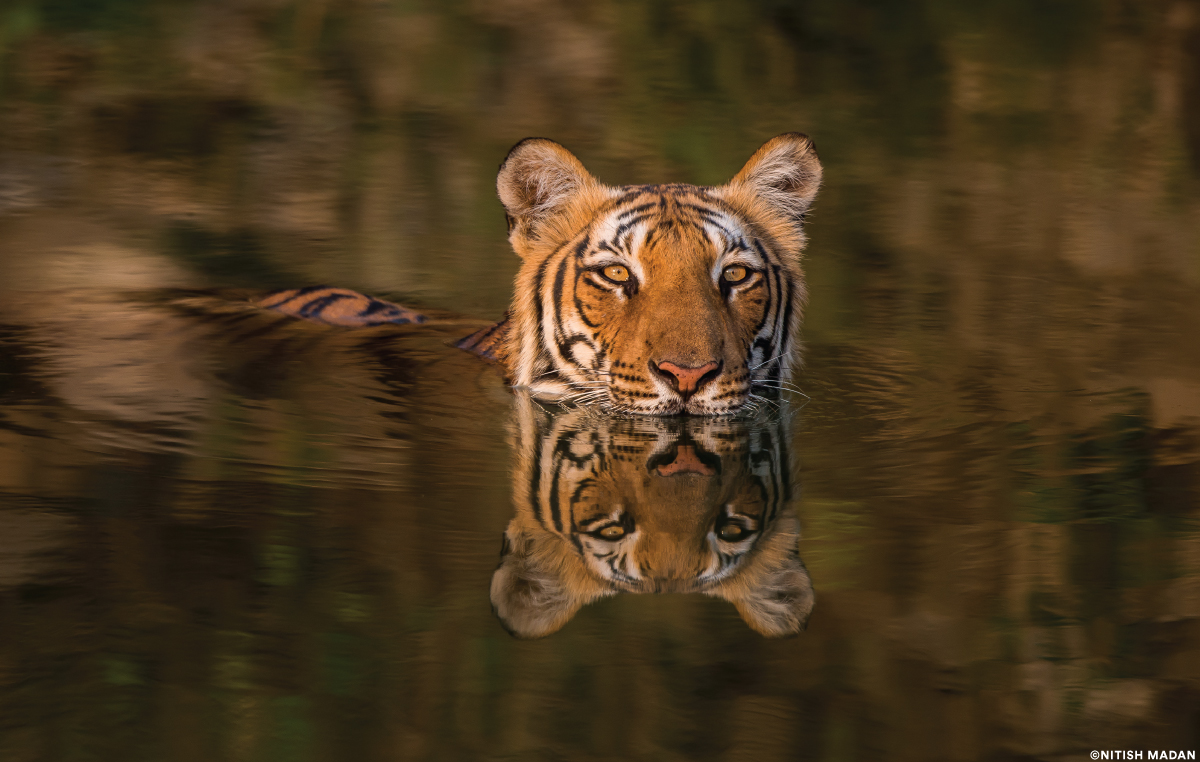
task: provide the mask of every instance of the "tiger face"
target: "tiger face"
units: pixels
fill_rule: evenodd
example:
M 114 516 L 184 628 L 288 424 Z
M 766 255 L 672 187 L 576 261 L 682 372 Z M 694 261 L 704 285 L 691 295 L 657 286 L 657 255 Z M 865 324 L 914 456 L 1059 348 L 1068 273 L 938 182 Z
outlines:
M 732 181 L 724 186 L 660 185 L 609 187 L 595 180 L 572 154 L 553 141 L 531 138 L 515 146 L 500 169 L 497 184 L 510 224 L 510 243 L 524 261 L 518 276 L 504 355 L 513 381 L 539 398 L 598 404 L 612 411 L 651 415 L 724 415 L 752 408 L 759 397 L 773 395 L 789 380 L 805 292 L 799 258 L 805 242 L 803 220 L 819 188 L 822 170 L 810 139 L 792 132 L 775 138 L 760 148 Z
M 538 637 L 557 631 L 586 603 L 616 593 L 698 592 L 730 600 L 753 628 L 769 637 L 794 634 L 803 628 L 813 604 L 811 581 L 798 555 L 799 523 L 788 507 L 791 469 L 783 424 L 753 425 L 743 420 L 683 418 L 668 419 L 592 417 L 580 410 L 552 416 L 520 400 L 519 465 L 513 476 L 516 513 L 506 530 L 501 564 L 492 579 L 491 602 L 508 630 L 521 637 Z

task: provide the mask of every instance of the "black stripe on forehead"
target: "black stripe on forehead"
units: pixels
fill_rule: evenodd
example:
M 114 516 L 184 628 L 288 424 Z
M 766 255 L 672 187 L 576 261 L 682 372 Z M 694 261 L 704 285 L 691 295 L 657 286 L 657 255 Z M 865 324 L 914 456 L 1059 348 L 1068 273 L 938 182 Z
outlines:
M 621 194 L 610 202 L 613 208 L 621 205 L 630 203 L 645 195 L 649 195 L 650 191 L 647 190 L 652 186 L 625 186 L 621 189 Z
M 742 221 L 738 216 L 722 205 L 717 205 L 716 210 L 694 204 L 679 203 L 679 208 L 697 216 L 704 225 L 717 229 L 723 234 L 729 245 L 729 250 L 749 250 L 744 234 L 730 229 L 719 217 L 723 215 L 731 216 L 736 220 Z
M 663 230 L 679 224 L 687 225 L 706 235 L 710 232 L 707 228 L 715 228 L 730 242 L 742 240 L 742 235 L 733 231 L 719 219 L 720 215 L 733 213 L 727 206 L 695 186 L 658 186 L 653 188 L 657 196 L 657 201 L 640 204 L 621 213 L 617 218 L 620 223 L 613 239 L 619 238 L 628 228 L 645 221 L 655 214 L 650 209 L 656 209 L 660 219 L 648 235 L 646 244 L 656 239 Z
M 618 218 L 629 215 L 648 211 L 656 207 L 663 208 L 669 201 L 677 205 L 691 207 L 698 210 L 704 209 L 699 204 L 708 204 L 724 212 L 729 212 L 731 208 L 720 199 L 708 193 L 705 187 L 682 184 L 656 185 L 626 186 L 623 193 L 610 201 L 606 207 L 600 210 L 600 215 L 619 209 L 623 206 L 641 201 L 637 205 L 621 211 Z
M 728 210 L 723 208 L 711 208 L 694 203 L 689 202 L 677 201 L 677 207 L 681 210 L 695 214 L 709 221 L 713 218 L 721 214 L 729 214 Z
M 633 257 L 632 229 L 638 225 L 649 224 L 642 246 L 648 246 L 658 240 L 665 234 L 682 227 L 693 230 L 706 237 L 719 233 L 727 244 L 723 253 L 749 251 L 750 247 L 743 232 L 729 227 L 720 216 L 727 215 L 745 224 L 735 210 L 718 197 L 710 195 L 705 187 L 680 184 L 671 185 L 627 186 L 623 194 L 610 202 L 606 210 L 601 210 L 589 229 L 594 233 L 606 217 L 616 227 L 606 240 L 589 241 L 594 250 Z M 759 244 L 757 251 L 766 263 L 770 259 Z M 622 210 L 621 206 L 635 204 Z
M 727 246 L 724 253 L 743 252 L 748 252 L 753 251 L 752 247 L 747 244 L 744 238 L 740 237 L 727 236 Z
M 690 224 L 707 233 L 710 228 L 715 229 L 720 232 L 727 242 L 738 240 L 742 237 L 730 229 L 725 225 L 714 217 L 701 215 L 699 220 L 687 220 Z
M 650 210 L 656 205 L 655 202 L 648 202 L 624 210 L 618 214 L 617 219 L 621 220 L 629 216 Z
M 619 224 L 615 231 L 611 240 L 620 248 L 624 248 L 626 253 L 630 253 L 628 250 L 628 242 L 621 240 L 622 236 L 632 228 L 648 219 L 652 215 L 645 213 L 633 217 Z

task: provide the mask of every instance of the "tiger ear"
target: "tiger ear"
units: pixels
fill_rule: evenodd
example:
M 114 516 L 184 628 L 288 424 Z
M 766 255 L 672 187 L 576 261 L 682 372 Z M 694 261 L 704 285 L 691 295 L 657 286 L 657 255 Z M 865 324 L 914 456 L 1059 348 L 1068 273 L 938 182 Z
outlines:
M 528 639 L 544 637 L 561 629 L 583 605 L 609 593 L 594 585 L 589 589 L 573 590 L 562 570 L 551 555 L 535 547 L 533 538 L 510 526 L 504 537 L 501 564 L 493 575 L 490 591 L 490 597 L 493 609 L 507 631 L 516 637 Z
M 814 200 L 821 184 L 823 172 L 814 144 L 806 135 L 794 132 L 783 134 L 771 139 L 759 148 L 729 184 L 732 189 L 746 189 L 792 220 L 801 221 Z
M 544 223 L 563 210 L 581 191 L 601 186 L 576 157 L 560 144 L 544 138 L 527 138 L 514 146 L 500 167 L 497 178 L 497 191 L 507 215 L 509 226 L 509 238 L 518 254 L 524 256 L 526 244 L 532 239 L 537 239 Z
M 799 557 L 793 553 L 786 553 L 772 562 L 773 566 L 740 582 L 736 580 L 714 590 L 711 594 L 732 602 L 745 622 L 754 630 L 767 637 L 784 637 L 796 635 L 805 628 L 814 604 L 814 596 L 811 578 Z

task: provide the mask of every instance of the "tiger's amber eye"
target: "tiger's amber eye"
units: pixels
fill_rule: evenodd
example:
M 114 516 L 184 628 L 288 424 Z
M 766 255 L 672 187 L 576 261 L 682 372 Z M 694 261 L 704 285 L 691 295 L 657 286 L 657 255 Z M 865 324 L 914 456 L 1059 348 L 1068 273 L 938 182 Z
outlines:
M 600 536 L 608 540 L 616 540 L 621 538 L 626 534 L 626 530 L 621 525 L 614 525 L 605 527 L 599 531 Z
M 729 542 L 735 541 L 741 538 L 744 532 L 743 528 L 735 524 L 727 524 L 718 531 L 718 535 L 721 540 Z
M 749 274 L 749 270 L 743 266 L 728 266 L 723 270 L 722 277 L 728 282 L 733 283 L 737 283 L 746 279 Z
M 602 270 L 604 277 L 613 282 L 622 283 L 628 281 L 630 277 L 629 271 L 626 267 L 619 265 L 611 265 Z

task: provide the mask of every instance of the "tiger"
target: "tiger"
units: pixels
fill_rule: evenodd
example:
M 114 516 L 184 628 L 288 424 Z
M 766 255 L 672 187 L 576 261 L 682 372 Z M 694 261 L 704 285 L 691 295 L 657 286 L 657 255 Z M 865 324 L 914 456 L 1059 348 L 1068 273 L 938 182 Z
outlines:
M 551 413 L 522 394 L 517 405 L 516 448 L 518 464 L 513 477 L 514 516 L 504 532 L 500 564 L 492 578 L 490 597 L 495 614 L 510 633 L 521 638 L 538 638 L 559 631 L 585 604 L 619 593 L 701 593 L 731 601 L 749 626 L 768 638 L 795 635 L 805 627 L 815 602 L 811 579 L 798 553 L 799 520 L 788 508 L 792 487 L 786 420 L 757 425 L 743 418 L 594 416 L 584 407 Z
M 564 146 L 545 138 L 527 138 L 512 147 L 497 174 L 497 192 L 506 213 L 509 244 L 522 261 L 506 318 L 457 341 L 455 345 L 501 365 L 512 385 L 544 401 L 598 406 L 608 411 L 640 415 L 728 415 L 751 411 L 789 387 L 799 348 L 797 336 L 807 293 L 800 259 L 806 243 L 805 223 L 824 173 L 812 140 L 800 133 L 784 133 L 763 144 L 728 184 L 714 187 L 679 184 L 607 186 L 599 181 Z M 420 313 L 344 289 L 318 288 L 270 294 L 261 305 L 287 314 L 346 325 L 423 322 Z

